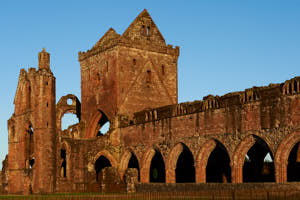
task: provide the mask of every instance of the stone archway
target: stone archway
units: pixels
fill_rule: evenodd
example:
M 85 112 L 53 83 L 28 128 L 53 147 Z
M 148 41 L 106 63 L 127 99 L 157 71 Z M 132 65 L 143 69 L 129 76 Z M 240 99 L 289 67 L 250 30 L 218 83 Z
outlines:
M 216 144 L 215 148 L 212 151 L 209 156 L 207 161 L 206 170 L 205 175 L 206 173 L 206 182 L 213 182 L 224 183 L 231 182 L 231 173 L 230 158 L 227 150 L 224 145 L 220 142 L 215 140 Z
M 94 157 L 93 161 L 95 169 L 94 168 L 96 175 L 96 179 L 98 178 L 98 174 L 104 167 L 111 166 L 116 168 L 117 170 L 117 161 L 107 150 L 103 150 L 99 152 Z M 102 160 L 99 160 L 100 159 Z
M 166 175 L 166 182 L 168 183 L 183 182 L 195 182 L 195 172 L 194 161 L 194 157 L 192 153 L 186 145 L 182 143 L 178 143 L 171 151 L 168 157 Z
M 199 183 L 205 183 L 206 181 L 206 168 L 208 159 L 211 153 L 216 146 L 216 144 L 215 140 L 211 139 L 211 140 L 206 141 L 202 147 L 201 147 L 197 157 L 196 166 L 196 182 Z
M 275 172 L 276 182 L 287 182 L 287 170 L 288 160 L 290 153 L 292 149 L 300 140 L 300 131 L 296 131 L 298 132 L 291 133 L 285 137 L 283 141 L 280 144 L 276 152 L 275 157 Z
M 140 177 L 140 167 L 138 159 L 133 151 L 129 150 L 126 150 L 123 154 L 120 161 L 120 165 L 119 170 L 120 168 L 120 175 L 122 179 L 124 175 L 127 168 L 137 168 L 138 172 L 138 177 Z
M 165 176 L 166 178 L 165 171 L 165 164 L 164 159 L 162 155 L 158 149 L 151 148 L 147 150 L 144 155 L 140 173 L 140 178 L 142 183 L 147 183 L 151 181 L 151 176 L 150 178 L 151 170 L 153 170 L 153 161 L 155 158 L 155 162 L 159 165 L 157 166 L 160 167 L 159 171 L 156 173 L 160 174 L 161 179 L 160 180 L 159 182 L 165 182 Z
M 253 148 L 260 145 L 262 142 L 265 147 L 266 145 L 266 151 L 273 155 L 273 153 L 268 142 L 265 139 L 255 135 L 249 135 L 243 139 L 237 147 L 233 155 L 232 163 L 232 182 L 235 183 L 242 183 L 243 181 L 243 174 L 245 159 L 247 154 L 250 150 L 253 151 L 252 146 Z M 270 167 L 274 168 L 274 164 Z M 262 169 L 266 166 L 261 166 L 263 167 Z

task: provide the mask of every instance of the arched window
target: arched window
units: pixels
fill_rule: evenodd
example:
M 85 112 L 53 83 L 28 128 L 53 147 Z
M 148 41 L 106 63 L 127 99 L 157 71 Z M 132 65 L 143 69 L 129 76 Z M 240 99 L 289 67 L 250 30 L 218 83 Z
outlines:
M 288 160 L 287 173 L 287 181 L 300 181 L 300 146 L 300 142 L 298 142 L 292 149 L 289 156 Z
M 67 154 L 66 149 L 61 149 L 61 173 L 60 171 L 61 177 L 67 177 L 67 165 L 66 152 Z
M 136 168 L 138 171 L 138 180 L 140 180 L 140 170 L 138 160 L 134 153 L 131 153 L 131 155 L 130 159 L 128 163 L 128 168 Z
M 102 155 L 96 160 L 95 164 L 96 178 L 97 182 L 99 180 L 98 178 L 103 168 L 112 166 L 110 162 L 107 158 Z
M 191 182 L 195 182 L 195 174 L 194 161 L 193 156 L 190 150 L 184 144 L 183 146 L 183 150 L 179 156 L 177 161 L 175 173 L 176 173 L 176 182 L 178 183 Z
M 161 154 L 158 150 L 156 150 L 151 162 L 150 171 L 150 182 L 165 182 L 165 166 L 163 158 Z
M 216 142 L 216 146 L 209 156 L 206 168 L 206 182 L 231 182 L 231 174 L 230 159 L 226 149 L 220 142 Z
M 243 167 L 243 182 L 274 182 L 275 180 L 274 164 L 273 159 L 274 161 L 273 156 L 268 146 L 265 141 L 264 141 L 260 138 L 256 136 L 254 136 L 256 141 L 253 146 L 249 149 L 245 158 L 244 164 Z

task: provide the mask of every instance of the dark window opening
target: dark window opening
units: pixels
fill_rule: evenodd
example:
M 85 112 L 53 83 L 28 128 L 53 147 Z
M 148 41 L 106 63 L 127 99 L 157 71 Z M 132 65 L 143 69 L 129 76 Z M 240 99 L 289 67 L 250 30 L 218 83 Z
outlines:
M 67 175 L 67 168 L 66 170 L 67 166 L 66 155 L 66 151 L 65 149 L 61 149 L 61 177 L 66 177 Z
M 287 84 L 289 85 L 289 94 L 293 94 L 292 88 L 292 84 L 291 83 Z
M 108 73 L 109 68 L 108 61 L 106 61 L 106 70 Z
M 297 93 L 297 81 L 294 81 L 294 93 Z
M 33 158 L 34 152 L 34 131 L 31 125 L 30 125 L 27 130 L 27 134 L 25 136 L 26 143 L 25 141 L 26 149 L 26 169 L 31 169 L 33 167 L 34 161 L 34 156 Z
M 48 101 L 46 104 L 47 108 L 48 106 Z
M 140 182 L 140 170 L 138 160 L 134 153 L 131 153 L 131 157 L 128 164 L 128 168 L 136 168 L 138 171 L 138 179 Z
M 165 67 L 166 66 L 162 65 L 162 75 L 165 75 Z
M 217 144 L 215 148 L 211 153 L 208 159 L 207 165 L 206 168 L 206 182 L 217 182 L 222 183 L 231 182 L 231 174 L 230 159 L 228 154 L 225 148 L 221 143 L 217 142 Z
M 142 25 L 141 28 L 141 34 L 144 35 L 145 35 L 146 30 L 145 29 L 145 25 Z
M 32 169 L 34 164 L 35 158 L 33 156 L 33 158 L 29 160 L 29 168 Z
M 96 177 L 96 181 L 100 180 L 99 179 L 99 176 L 101 176 L 101 172 L 103 168 L 104 169 L 106 167 L 110 167 L 111 165 L 110 161 L 105 157 L 104 156 L 100 156 L 97 160 L 95 164 Z
M 288 158 L 287 173 L 287 181 L 290 182 L 295 181 L 299 182 L 300 180 L 300 146 L 300 142 L 298 142 L 292 149 Z
M 136 65 L 136 59 L 133 59 L 133 65 Z
M 150 182 L 160 182 L 164 183 L 165 181 L 165 166 L 163 158 L 160 152 L 156 150 L 155 154 L 152 159 L 150 169 Z
M 176 174 L 176 183 L 193 182 L 195 182 L 195 174 L 194 161 L 193 156 L 189 149 L 185 146 L 184 147 L 182 152 L 178 158 L 175 172 Z
M 268 146 L 263 140 L 258 137 L 255 137 L 256 141 L 254 145 L 250 148 L 245 159 L 244 165 L 243 168 L 243 182 L 273 182 L 275 181 L 275 177 L 274 164 L 272 154 Z
M 147 70 L 147 75 L 146 82 L 149 83 L 151 82 L 151 71 L 149 70 Z

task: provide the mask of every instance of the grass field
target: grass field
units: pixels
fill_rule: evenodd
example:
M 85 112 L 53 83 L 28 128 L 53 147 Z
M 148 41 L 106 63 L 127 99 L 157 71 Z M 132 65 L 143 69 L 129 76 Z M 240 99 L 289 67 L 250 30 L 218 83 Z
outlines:
M 222 200 L 232 199 L 236 200 L 241 199 L 287 199 L 300 199 L 300 193 L 280 192 L 258 192 L 252 193 L 245 191 L 241 192 L 215 191 L 202 191 L 200 192 L 170 192 L 158 193 L 154 192 L 150 193 L 136 193 L 132 194 L 122 193 L 76 193 L 60 194 L 38 195 L 1 195 L 0 199 L 33 200 L 69 200 L 95 200 L 118 199 L 122 200 L 149 199 L 196 199 L 203 200 L 207 199 Z

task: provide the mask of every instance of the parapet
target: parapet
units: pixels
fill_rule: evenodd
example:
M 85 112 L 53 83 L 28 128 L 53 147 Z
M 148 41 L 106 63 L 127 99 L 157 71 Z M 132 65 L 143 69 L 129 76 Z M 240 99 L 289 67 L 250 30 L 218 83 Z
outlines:
M 120 126 L 122 127 L 139 124 L 145 123 L 153 121 L 185 115 L 196 113 L 203 112 L 210 110 L 216 110 L 222 108 L 234 106 L 242 106 L 249 103 L 262 102 L 266 100 L 277 98 L 283 96 L 299 94 L 300 92 L 300 77 L 295 77 L 295 78 L 288 80 L 281 84 L 270 84 L 269 86 L 257 87 L 253 87 L 242 91 L 229 93 L 224 95 L 220 97 L 211 95 L 205 96 L 202 101 L 187 102 L 150 109 L 147 109 L 134 113 L 134 117 L 129 124 L 128 119 L 124 120 L 120 119 Z

